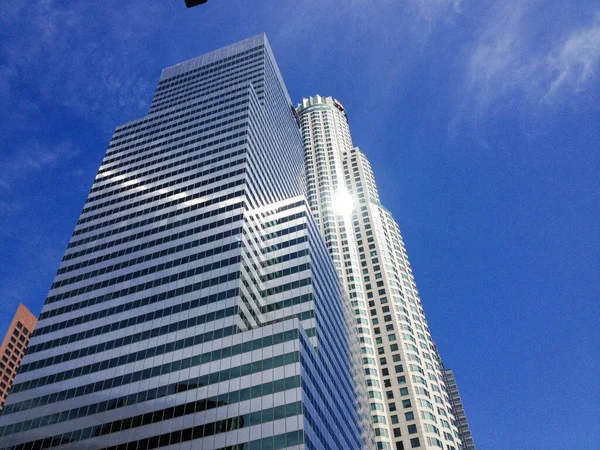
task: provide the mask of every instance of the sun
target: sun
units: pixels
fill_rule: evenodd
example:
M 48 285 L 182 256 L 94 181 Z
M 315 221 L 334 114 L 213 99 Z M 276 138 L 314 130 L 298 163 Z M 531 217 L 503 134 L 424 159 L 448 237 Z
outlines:
M 345 217 L 351 215 L 353 211 L 354 207 L 354 202 L 352 196 L 348 192 L 344 190 L 340 190 L 332 196 L 332 203 L 333 209 L 336 213 Z

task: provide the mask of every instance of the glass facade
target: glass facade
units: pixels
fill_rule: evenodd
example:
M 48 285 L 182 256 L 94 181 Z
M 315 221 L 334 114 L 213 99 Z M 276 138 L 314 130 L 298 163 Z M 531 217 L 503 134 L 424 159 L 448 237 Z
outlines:
M 305 197 L 304 154 L 297 118 L 265 35 L 260 35 L 163 70 L 148 116 L 116 128 L 53 283 L 25 357 L 0 418 L 0 448 L 5 449 L 220 449 L 369 449 L 375 446 L 358 352 L 358 340 L 348 300 Z

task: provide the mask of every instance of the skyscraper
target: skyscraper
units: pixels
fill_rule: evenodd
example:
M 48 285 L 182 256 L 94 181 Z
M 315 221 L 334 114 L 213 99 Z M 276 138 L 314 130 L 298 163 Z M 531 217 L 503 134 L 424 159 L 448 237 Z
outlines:
M 464 450 L 476 450 L 476 449 L 464 408 L 458 389 L 453 371 L 450 369 L 444 369 L 444 375 L 450 398 L 455 414 L 459 431 L 464 448 Z
M 9 389 L 12 385 L 15 376 L 20 366 L 24 354 L 26 350 L 37 320 L 33 314 L 22 304 L 20 304 L 10 325 L 0 348 L 0 410 L 3 408 Z
M 363 152 L 353 145 L 345 109 L 339 100 L 318 96 L 303 99 L 297 109 L 301 122 L 305 154 L 305 164 L 308 201 L 339 274 L 346 286 L 350 297 L 361 345 L 361 353 L 368 386 L 371 412 L 377 438 L 377 449 L 399 450 L 418 448 L 453 450 L 463 448 L 444 378 L 443 369 L 428 327 L 399 227 L 388 210 L 381 205 L 375 180 L 368 160 Z
M 353 449 L 373 447 L 373 433 L 365 406 L 361 366 L 353 363 L 358 337 L 347 308 L 348 301 L 305 198 L 303 147 L 295 113 L 265 35 L 260 35 L 163 70 L 148 116 L 116 128 L 39 318 L 31 344 L 0 419 L 0 447 L 14 449 L 42 448 L 135 450 L 156 448 L 244 450 L 275 449 Z

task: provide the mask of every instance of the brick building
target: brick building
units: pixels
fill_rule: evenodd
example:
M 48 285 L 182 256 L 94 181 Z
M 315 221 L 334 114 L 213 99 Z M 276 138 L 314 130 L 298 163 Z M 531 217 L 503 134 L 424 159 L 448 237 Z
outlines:
M 7 332 L 0 348 L 0 409 L 3 408 L 9 390 L 20 365 L 23 356 L 27 348 L 28 343 L 37 321 L 36 317 L 22 304 L 20 304 Z

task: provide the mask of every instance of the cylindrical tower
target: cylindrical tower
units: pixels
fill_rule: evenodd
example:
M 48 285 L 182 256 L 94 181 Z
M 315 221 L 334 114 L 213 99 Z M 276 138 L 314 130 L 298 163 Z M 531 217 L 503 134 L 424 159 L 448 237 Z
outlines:
M 398 225 L 389 211 L 381 205 L 373 173 L 365 155 L 353 145 L 345 109 L 338 100 L 318 95 L 304 99 L 297 109 L 301 120 L 306 167 L 307 196 L 337 269 L 347 288 L 350 296 L 361 343 L 362 358 L 378 449 L 391 450 L 418 448 L 453 450 L 463 449 L 435 345 L 431 337 Z

